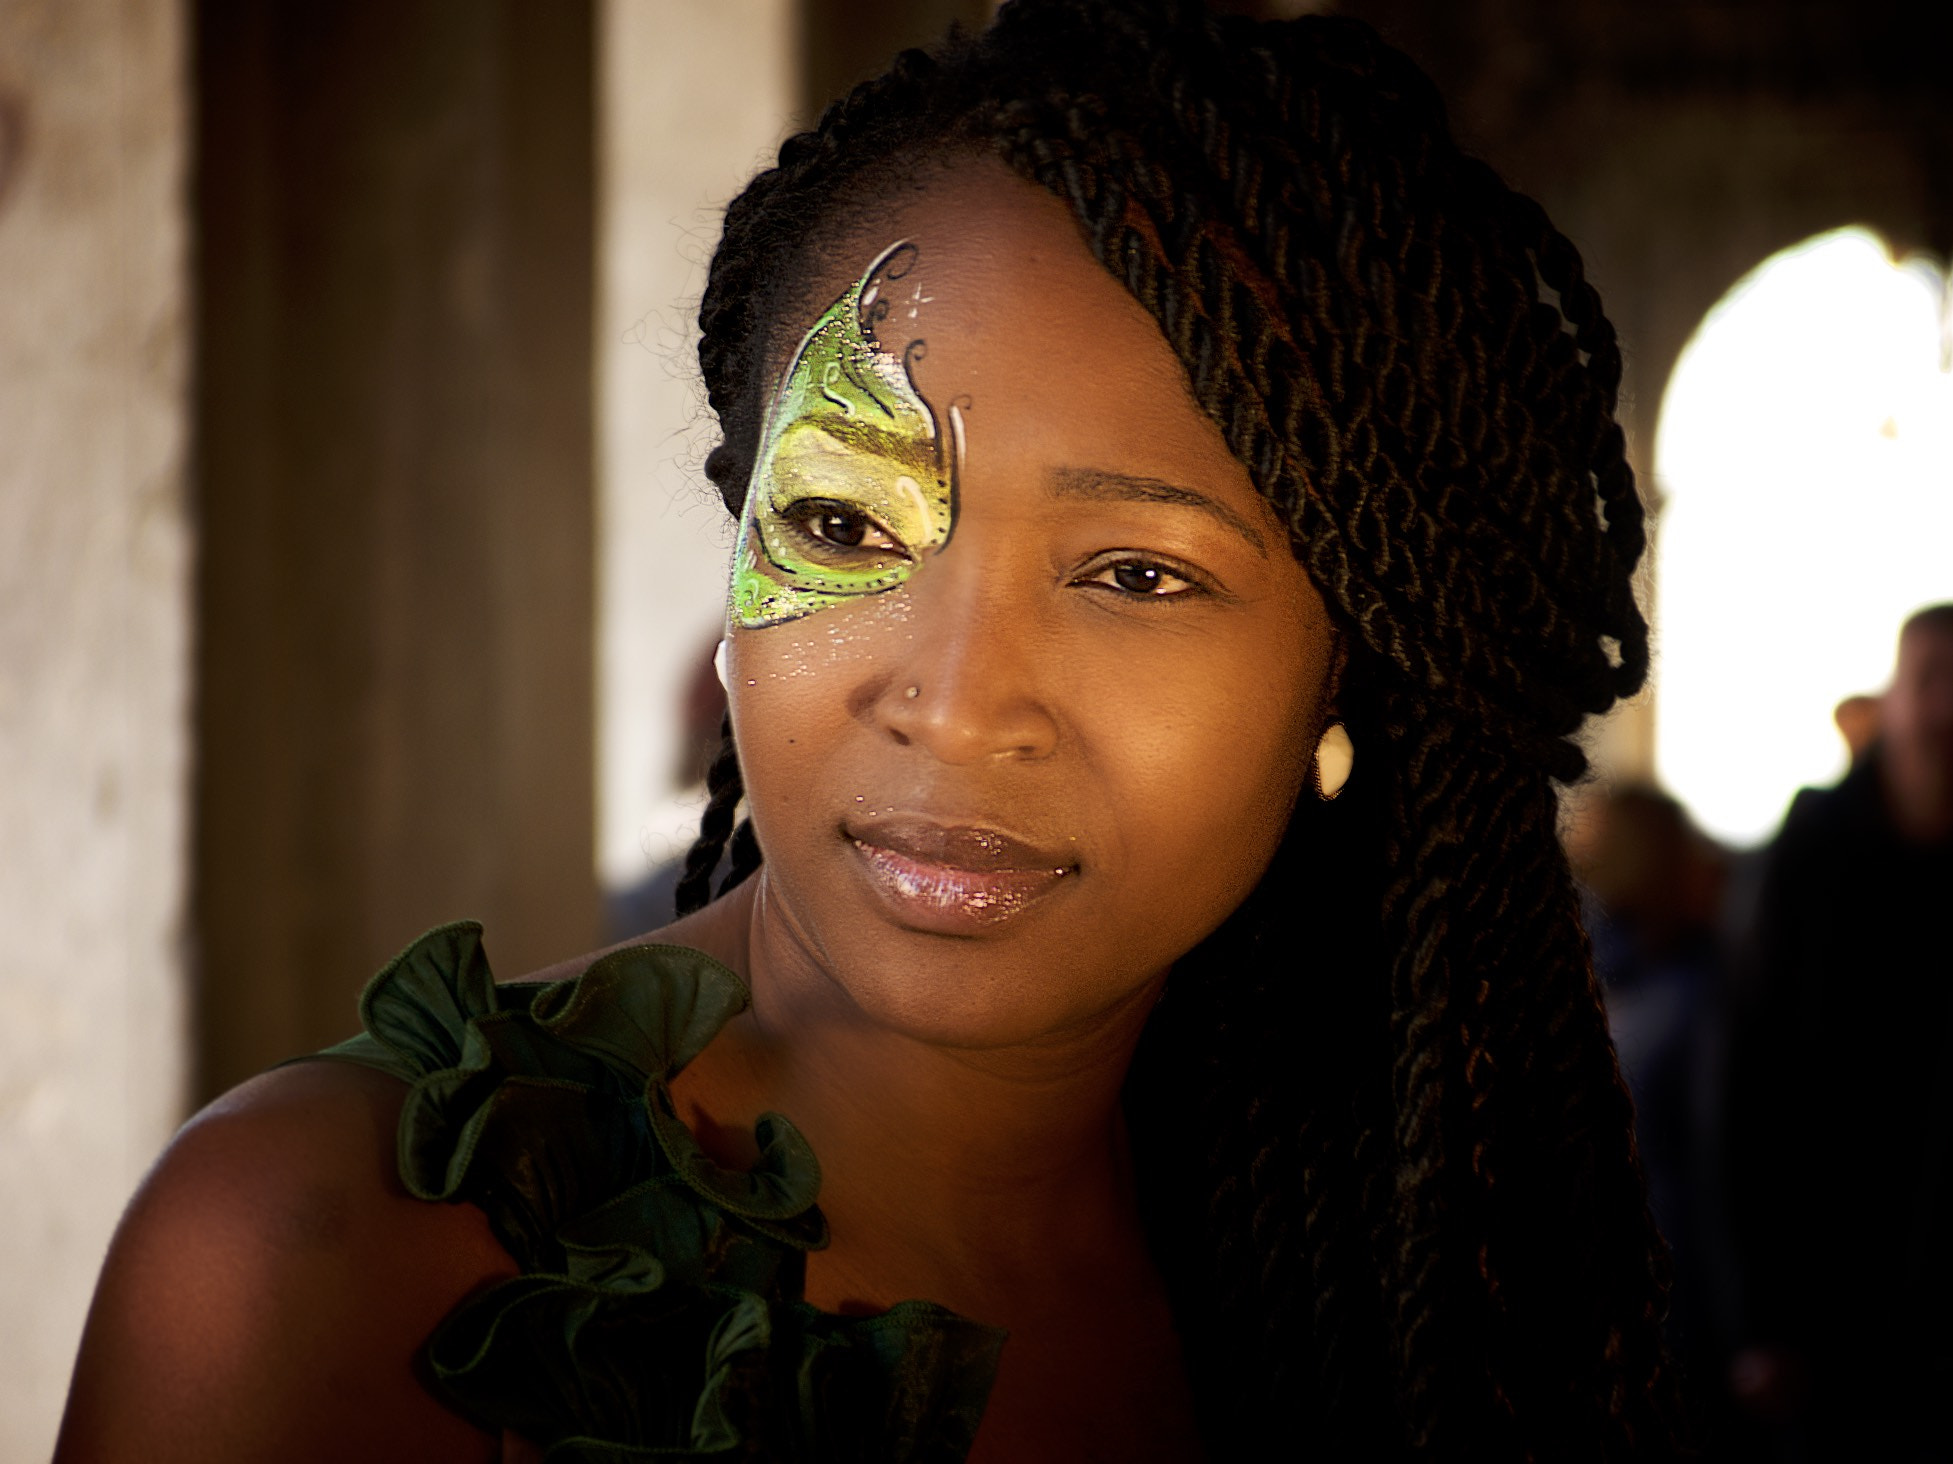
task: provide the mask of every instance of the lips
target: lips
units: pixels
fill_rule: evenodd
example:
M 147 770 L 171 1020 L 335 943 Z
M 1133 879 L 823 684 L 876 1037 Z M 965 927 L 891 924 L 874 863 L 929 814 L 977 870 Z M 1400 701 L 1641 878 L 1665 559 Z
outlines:
M 842 828 L 869 882 L 900 923 L 936 933 L 969 933 L 1009 922 L 1052 894 L 1078 869 L 1071 851 L 1044 847 L 989 826 L 944 824 L 920 818 L 900 816 Z

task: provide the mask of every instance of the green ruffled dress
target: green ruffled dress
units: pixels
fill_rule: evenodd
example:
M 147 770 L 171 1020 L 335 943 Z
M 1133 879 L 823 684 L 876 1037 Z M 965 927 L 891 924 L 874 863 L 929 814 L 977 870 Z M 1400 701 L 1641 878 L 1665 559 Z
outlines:
M 412 1085 L 398 1129 L 398 1168 L 406 1189 L 421 1200 L 476 1203 L 523 1273 L 457 1306 L 425 1345 L 424 1360 L 450 1405 L 474 1421 L 533 1440 L 550 1464 L 652 1460 L 962 1461 L 988 1398 L 1004 1333 L 918 1300 L 858 1319 L 822 1312 L 802 1300 L 806 1253 L 827 1244 L 827 1223 L 816 1205 L 821 1171 L 807 1140 L 781 1115 L 765 1115 L 755 1129 L 762 1157 L 750 1172 L 724 1169 L 708 1158 L 674 1111 L 667 1084 L 750 1000 L 742 981 L 699 951 L 664 945 L 614 951 L 570 981 L 495 984 L 475 924 L 458 923 L 430 931 L 374 978 L 359 1002 L 364 1033 L 318 1055 L 383 1070 Z

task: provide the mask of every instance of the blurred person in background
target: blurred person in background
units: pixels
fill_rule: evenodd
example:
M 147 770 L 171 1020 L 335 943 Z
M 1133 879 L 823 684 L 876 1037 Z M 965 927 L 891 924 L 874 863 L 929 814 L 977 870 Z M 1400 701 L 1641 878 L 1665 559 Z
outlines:
M 1953 1302 L 1953 1186 L 1948 1183 L 1953 1107 L 1953 947 L 1953 602 L 1921 609 L 1903 625 L 1893 683 L 1881 702 L 1877 739 L 1834 789 L 1801 791 L 1763 859 L 1757 903 L 1743 947 L 1727 1106 L 1733 1219 L 1744 1278 L 1744 1348 L 1735 1358 L 1731 1385 L 1749 1408 L 1781 1428 L 1781 1458 L 1953 1459 L 1945 1412 L 1953 1391 L 1953 1353 L 1945 1323 Z
M 1834 709 L 1834 723 L 1847 748 L 1850 760 L 1855 764 L 1869 751 L 1878 736 L 1880 721 L 1881 698 L 1875 695 L 1859 694 L 1843 698 Z
M 1653 786 L 1626 784 L 1594 789 L 1580 801 L 1566 836 L 1612 1035 L 1636 1111 L 1635 1128 L 1653 1213 L 1671 1249 L 1676 1280 L 1667 1329 L 1698 1415 L 1719 1416 L 1724 1395 L 1721 1385 L 1733 1299 L 1726 1289 L 1727 1261 L 1715 1146 L 1727 965 L 1719 917 L 1730 868 L 1729 852 L 1701 831 L 1678 800 Z

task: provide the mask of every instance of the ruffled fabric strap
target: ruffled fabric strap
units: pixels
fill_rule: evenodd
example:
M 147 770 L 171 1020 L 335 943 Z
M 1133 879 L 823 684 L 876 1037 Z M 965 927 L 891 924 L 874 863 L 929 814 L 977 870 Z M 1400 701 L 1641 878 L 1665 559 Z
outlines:
M 874 1318 L 846 1318 L 728 1288 L 667 1288 L 625 1304 L 601 1291 L 542 1276 L 520 1279 L 457 1311 L 427 1349 L 431 1371 L 464 1412 L 544 1444 L 545 1461 L 736 1460 L 960 1464 L 974 1441 L 1003 1339 L 1002 1334 L 926 1302 L 906 1302 Z
M 694 949 L 661 945 L 629 946 L 598 959 L 577 979 L 552 983 L 496 983 L 488 963 L 478 922 L 463 921 L 437 927 L 406 948 L 369 981 L 359 1001 L 362 1033 L 319 1054 L 389 1071 L 409 1082 L 459 1063 L 470 1024 L 509 1011 L 528 1012 L 570 1041 L 580 1041 L 645 1077 L 669 1079 L 689 1063 L 750 1000 L 743 982 L 724 966 Z
M 477 1203 L 523 1273 L 457 1307 L 427 1344 L 427 1363 L 451 1404 L 478 1423 L 535 1441 L 547 1460 L 725 1459 L 888 1460 L 953 1464 L 967 1453 L 991 1385 L 1004 1334 L 920 1301 L 866 1319 L 831 1316 L 803 1303 L 805 1254 L 826 1244 L 818 1162 L 802 1134 L 782 1115 L 764 1114 L 754 1131 L 761 1158 L 747 1171 L 718 1166 L 676 1115 L 667 1085 L 750 1000 L 738 977 L 702 953 L 673 946 L 636 946 L 610 953 L 568 982 L 495 984 L 473 922 L 432 930 L 376 976 L 360 999 L 364 1033 L 319 1055 L 382 1069 L 410 1084 L 397 1135 L 402 1184 L 421 1199 Z

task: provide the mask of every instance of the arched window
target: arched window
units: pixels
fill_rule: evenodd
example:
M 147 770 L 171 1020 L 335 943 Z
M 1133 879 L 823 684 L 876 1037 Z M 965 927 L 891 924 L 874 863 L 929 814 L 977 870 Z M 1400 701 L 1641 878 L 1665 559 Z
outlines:
M 1768 837 L 1798 786 L 1834 781 L 1846 768 L 1847 752 L 1831 718 L 1841 698 L 1880 690 L 1889 676 L 1897 630 L 1908 611 L 1953 595 L 1953 366 L 1946 276 L 1922 260 L 1895 261 L 1883 240 L 1862 227 L 1822 234 L 1773 256 L 1744 278 L 1711 310 L 1680 357 L 1662 402 L 1654 472 L 1664 501 L 1657 541 L 1655 756 L 1658 773 L 1712 833 L 1740 844 Z

